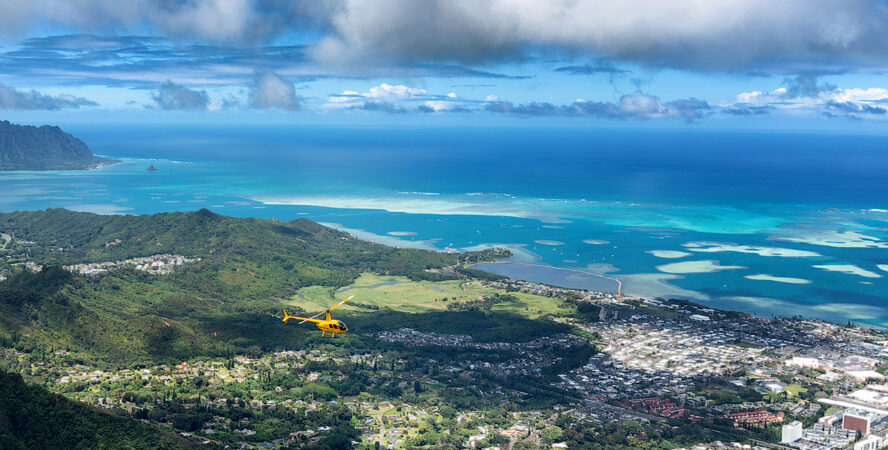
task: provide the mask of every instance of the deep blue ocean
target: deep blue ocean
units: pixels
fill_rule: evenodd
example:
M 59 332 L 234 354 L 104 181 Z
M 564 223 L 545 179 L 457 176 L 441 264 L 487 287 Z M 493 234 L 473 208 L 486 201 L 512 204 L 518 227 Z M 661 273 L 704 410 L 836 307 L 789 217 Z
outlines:
M 476 249 L 498 244 L 513 249 L 514 261 L 577 269 L 620 279 L 624 294 L 689 298 L 718 307 L 747 311 L 764 316 L 798 314 L 888 328 L 888 138 L 883 136 L 711 131 L 618 130 L 524 127 L 494 128 L 352 128 L 296 126 L 70 125 L 64 129 L 86 141 L 94 153 L 122 160 L 121 164 L 90 171 L 0 173 L 0 211 L 62 207 L 85 211 L 134 214 L 207 208 L 226 215 L 288 219 L 307 217 L 383 243 L 424 248 Z M 146 172 L 149 163 L 159 170 Z

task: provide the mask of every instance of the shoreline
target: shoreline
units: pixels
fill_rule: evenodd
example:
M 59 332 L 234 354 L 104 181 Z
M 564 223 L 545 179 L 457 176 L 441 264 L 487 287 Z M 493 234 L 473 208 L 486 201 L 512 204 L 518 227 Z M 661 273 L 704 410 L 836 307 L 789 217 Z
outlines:
M 477 263 L 466 267 L 470 269 L 479 270 L 497 275 L 505 276 L 511 279 L 519 279 L 530 282 L 542 284 L 569 289 L 579 289 L 597 292 L 605 292 L 596 289 L 581 288 L 562 285 L 537 280 L 527 279 L 515 278 L 506 274 L 493 272 L 478 268 L 478 266 L 494 265 L 501 266 L 518 266 L 529 267 L 546 271 L 555 272 L 570 272 L 612 282 L 616 284 L 616 290 L 611 292 L 606 292 L 611 294 L 622 295 L 622 283 L 619 279 L 577 269 L 565 268 L 542 264 L 527 263 L 503 261 L 497 261 L 493 262 Z
M 99 170 L 102 168 L 122 163 L 124 161 L 100 157 L 98 157 L 104 159 L 104 161 L 95 162 L 85 166 L 77 168 L 51 168 L 29 169 L 21 169 L 17 168 L 11 169 L 0 168 L 0 173 L 24 173 L 47 172 L 60 172 L 83 171 L 94 171 Z
M 551 287 L 573 290 L 581 290 L 601 294 L 618 294 L 617 299 L 624 298 L 635 299 L 647 302 L 660 298 L 667 300 L 677 300 L 689 302 L 710 309 L 723 312 L 747 314 L 752 317 L 764 319 L 773 318 L 787 319 L 797 317 L 807 320 L 820 321 L 836 325 L 842 325 L 849 322 L 861 327 L 884 331 L 888 330 L 888 326 L 879 326 L 874 324 L 852 319 L 832 320 L 816 314 L 806 313 L 801 311 L 797 314 L 782 314 L 776 309 L 767 314 L 747 308 L 742 308 L 741 298 L 736 297 L 726 298 L 726 300 L 733 300 L 739 304 L 729 308 L 724 305 L 713 305 L 701 300 L 670 296 L 657 296 L 637 295 L 622 292 L 622 282 L 615 278 L 577 269 L 563 268 L 541 264 L 501 261 L 490 262 L 473 264 L 466 268 L 504 276 L 513 281 L 521 281 L 539 284 Z M 608 292 L 589 288 L 565 286 L 552 282 L 507 275 L 478 268 L 476 267 L 485 265 L 506 266 L 523 266 L 548 271 L 556 272 L 563 271 L 574 272 L 599 278 L 618 283 L 619 292 Z M 819 305 L 823 307 L 829 307 L 833 305 Z M 775 300 L 781 302 L 789 303 L 784 300 Z

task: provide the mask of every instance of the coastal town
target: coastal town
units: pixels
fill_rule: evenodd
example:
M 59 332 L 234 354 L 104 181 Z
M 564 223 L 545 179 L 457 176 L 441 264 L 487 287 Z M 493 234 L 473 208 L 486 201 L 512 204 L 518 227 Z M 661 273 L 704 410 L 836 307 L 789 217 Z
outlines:
M 359 352 L 324 345 L 270 352 L 258 348 L 224 357 L 185 359 L 166 364 L 140 364 L 122 368 L 97 363 L 67 349 L 0 349 L 3 366 L 70 398 L 162 426 L 186 438 L 213 445 L 252 448 L 306 447 L 335 435 L 337 429 L 326 420 L 339 409 L 353 417 L 351 444 L 360 448 L 415 448 L 446 441 L 457 447 L 516 449 L 545 447 L 562 448 L 583 429 L 635 423 L 692 430 L 718 429 L 727 439 L 696 444 L 693 448 L 762 447 L 820 450 L 847 448 L 866 450 L 888 446 L 888 334 L 878 330 L 797 317 L 762 318 L 708 307 L 684 300 L 646 298 L 557 287 L 537 283 L 497 278 L 471 281 L 477 292 L 498 292 L 474 299 L 470 296 L 433 301 L 455 312 L 515 303 L 514 293 L 528 294 L 553 303 L 542 318 L 564 330 L 526 339 L 478 340 L 471 335 L 425 331 L 409 325 L 360 334 L 366 350 Z M 126 269 L 160 277 L 201 259 L 167 253 L 143 257 L 62 266 L 65 271 L 95 279 Z M 26 259 L 18 265 L 36 273 L 43 267 Z M 281 419 L 291 424 L 282 438 Z M 545 407 L 532 406 L 545 393 Z M 377 286 L 403 286 L 403 280 Z
M 888 445 L 888 384 L 884 384 L 888 357 L 888 341 L 884 332 L 799 318 L 765 319 L 715 310 L 683 301 L 621 297 L 512 281 L 489 281 L 510 291 L 530 291 L 561 301 L 582 302 L 599 308 L 592 322 L 563 317 L 581 330 L 583 334 L 558 334 L 524 342 L 477 342 L 470 336 L 423 332 L 408 327 L 376 333 L 372 338 L 409 347 L 453 349 L 510 355 L 494 361 L 479 353 L 441 365 L 432 360 L 422 364 L 372 353 L 346 354 L 321 350 L 294 350 L 183 361 L 177 364 L 105 370 L 80 363 L 63 364 L 78 359 L 64 350 L 54 350 L 51 365 L 9 348 L 1 351 L 6 366 L 15 365 L 32 377 L 46 380 L 58 392 L 96 406 L 163 423 L 182 434 L 208 443 L 239 442 L 242 447 L 273 448 L 310 444 L 332 431 L 326 426 L 292 430 L 287 438 L 266 439 L 260 418 L 232 420 L 231 410 L 250 411 L 260 417 L 272 417 L 283 410 L 302 415 L 335 406 L 360 417 L 354 445 L 409 448 L 436 434 L 443 424 L 449 424 L 468 448 L 558 447 L 565 423 L 607 424 L 631 421 L 652 424 L 669 422 L 721 426 L 753 433 L 747 441 L 707 443 L 693 448 L 716 448 L 720 445 L 749 445 L 752 441 L 806 450 L 850 448 L 866 450 Z M 505 404 L 521 401 L 528 393 L 501 385 L 486 393 L 480 381 L 514 377 L 543 378 L 544 371 L 587 342 L 598 350 L 580 367 L 558 374 L 551 387 L 567 394 L 554 410 L 517 408 L 493 414 L 486 408 L 453 410 L 427 396 L 432 392 L 460 395 L 473 392 Z M 333 395 L 334 389 L 359 378 L 377 394 Z M 183 424 L 171 411 L 207 411 L 203 422 Z M 412 394 L 395 397 L 381 393 L 387 389 Z
M 555 297 L 565 295 L 600 306 L 599 321 L 576 325 L 595 335 L 601 350 L 582 367 L 561 376 L 561 386 L 582 393 L 587 408 L 578 409 L 593 418 L 603 416 L 607 420 L 626 418 L 603 406 L 613 405 L 666 418 L 702 422 L 726 421 L 739 428 L 759 427 L 774 428 L 776 443 L 805 450 L 851 448 L 858 450 L 888 447 L 888 384 L 884 384 L 888 367 L 888 334 L 879 330 L 799 318 L 766 319 L 720 311 L 687 302 L 614 296 L 552 287 L 521 281 L 496 282 L 508 289 L 541 293 Z

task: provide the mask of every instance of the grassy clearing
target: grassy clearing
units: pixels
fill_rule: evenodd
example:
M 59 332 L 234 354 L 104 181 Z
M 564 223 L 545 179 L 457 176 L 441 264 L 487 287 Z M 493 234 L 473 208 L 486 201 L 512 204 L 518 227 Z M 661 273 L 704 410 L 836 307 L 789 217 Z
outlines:
M 572 307 L 561 307 L 561 300 L 531 294 L 516 292 L 509 293 L 518 298 L 518 301 L 511 303 L 506 303 L 495 305 L 491 310 L 503 312 L 509 312 L 529 318 L 534 319 L 547 314 L 560 315 L 564 315 L 576 313 L 576 308 Z
M 410 313 L 419 313 L 433 311 L 445 311 L 449 302 L 475 300 L 497 293 L 504 294 L 504 290 L 487 287 L 476 281 L 468 282 L 457 280 L 435 282 L 421 281 L 412 281 L 405 277 L 385 276 L 369 273 L 363 273 L 354 283 L 335 292 L 330 287 L 314 286 L 301 289 L 287 300 L 287 305 L 298 306 L 308 312 L 322 311 L 338 301 L 351 295 L 355 295 L 351 308 L 355 311 L 367 311 L 358 305 L 371 305 L 396 311 Z M 511 313 L 534 319 L 547 314 L 566 314 L 574 312 L 572 308 L 560 308 L 561 300 L 524 293 L 510 293 L 519 299 L 515 302 L 499 304 L 493 307 L 494 311 Z
M 801 393 L 807 392 L 807 389 L 802 386 L 798 384 L 791 384 L 784 386 L 784 390 L 790 394 L 788 395 L 795 396 Z

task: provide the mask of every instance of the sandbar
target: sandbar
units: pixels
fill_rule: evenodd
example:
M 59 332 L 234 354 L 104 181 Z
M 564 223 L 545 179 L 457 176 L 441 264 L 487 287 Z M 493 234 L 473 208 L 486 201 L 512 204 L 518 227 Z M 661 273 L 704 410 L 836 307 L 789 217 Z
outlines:
M 725 270 L 730 270 L 745 269 L 748 267 L 742 266 L 721 266 L 717 260 L 700 260 L 698 261 L 686 261 L 673 263 L 657 266 L 657 270 L 667 273 L 678 274 L 705 273 L 710 273 Z
M 818 257 L 823 255 L 816 252 L 785 248 L 748 245 L 742 245 L 730 243 L 706 242 L 688 242 L 682 245 L 693 252 L 733 252 L 753 254 L 768 257 Z
M 645 252 L 651 254 L 654 256 L 661 258 L 667 258 L 671 259 L 680 258 L 691 255 L 691 253 L 681 251 L 669 250 L 650 250 Z
M 565 245 L 565 243 L 561 241 L 551 240 L 535 240 L 534 242 L 538 244 L 545 245 L 554 246 L 558 246 Z
M 888 243 L 877 238 L 852 231 L 830 230 L 826 231 L 822 230 L 818 230 L 797 236 L 772 236 L 773 239 L 824 246 L 840 248 L 879 248 L 888 249 Z
M 852 264 L 827 264 L 825 265 L 814 265 L 813 267 L 829 271 L 839 272 L 851 275 L 856 275 L 868 278 L 881 278 L 881 275 Z
M 777 282 L 793 284 L 810 284 L 813 282 L 811 280 L 789 277 L 781 277 L 775 276 L 768 274 L 757 274 L 755 275 L 750 275 L 744 276 L 744 278 L 752 280 L 770 281 Z

